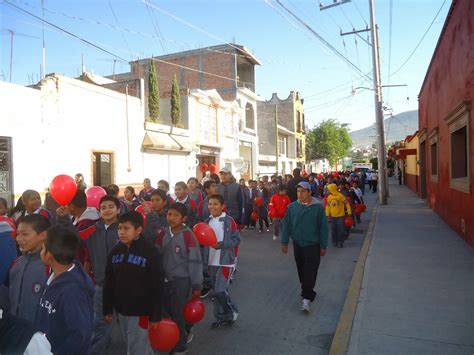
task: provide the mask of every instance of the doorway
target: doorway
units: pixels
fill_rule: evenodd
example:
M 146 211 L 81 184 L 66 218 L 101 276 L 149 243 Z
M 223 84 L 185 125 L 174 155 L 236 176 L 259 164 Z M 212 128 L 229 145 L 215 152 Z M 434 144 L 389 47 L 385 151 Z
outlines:
M 13 202 L 13 183 L 12 179 L 13 175 L 12 164 L 12 141 L 11 137 L 0 137 L 0 197 L 5 198 L 7 201 L 9 206 L 12 206 Z
M 419 193 L 421 198 L 425 199 L 427 195 L 426 178 L 426 141 L 420 143 L 420 150 L 419 154 L 420 160 L 419 159 L 420 175 L 420 193 Z

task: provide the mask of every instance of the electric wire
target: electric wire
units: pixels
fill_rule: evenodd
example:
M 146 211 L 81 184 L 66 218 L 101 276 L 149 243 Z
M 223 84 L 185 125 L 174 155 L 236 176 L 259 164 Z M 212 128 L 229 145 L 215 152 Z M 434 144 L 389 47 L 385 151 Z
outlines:
M 120 26 L 118 18 L 113 8 L 112 4 L 110 0 L 106 1 L 108 2 L 109 7 L 117 25 Z M 133 57 L 132 52 L 124 34 L 121 30 L 120 33 L 125 44 L 127 48 L 130 53 L 130 58 L 132 59 Z
M 364 74 L 362 70 L 353 63 L 341 53 L 332 45 L 327 41 L 317 32 L 303 20 L 295 14 L 283 4 L 280 0 L 276 0 L 277 3 L 289 13 L 301 24 L 309 31 L 320 41 L 335 54 L 341 59 L 346 62 L 348 63 L 355 69 L 362 74 Z M 366 79 L 371 80 L 371 77 Z
M 145 0 L 144 3 L 147 9 L 155 32 L 160 41 L 161 47 L 163 51 L 164 54 L 167 54 L 167 52 L 159 26 L 157 21 L 154 15 L 154 13 L 150 7 L 149 4 L 151 4 L 151 0 Z
M 443 0 L 443 2 L 440 7 L 430 24 L 422 36 L 419 42 L 418 43 L 406 59 L 398 69 L 394 71 L 391 75 L 392 76 L 398 73 L 408 62 L 412 57 L 428 33 L 444 6 L 447 0 Z

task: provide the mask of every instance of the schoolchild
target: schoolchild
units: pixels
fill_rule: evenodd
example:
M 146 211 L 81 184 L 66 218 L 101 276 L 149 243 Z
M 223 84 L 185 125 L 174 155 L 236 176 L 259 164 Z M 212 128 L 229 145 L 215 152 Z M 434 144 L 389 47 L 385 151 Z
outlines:
M 268 208 L 271 196 L 269 191 L 262 180 L 259 183 L 259 192 L 258 197 L 261 199 L 262 203 L 258 205 L 255 202 L 255 209 L 258 213 L 259 217 L 258 222 L 259 220 L 259 234 L 262 234 L 264 222 L 266 227 L 266 231 L 269 232 Z
M 124 191 L 124 195 L 123 202 L 126 204 L 129 211 L 134 211 L 135 209 L 140 203 L 137 196 L 136 195 L 134 187 L 130 186 L 127 186 Z
M 35 323 L 46 336 L 51 345 L 51 351 L 56 355 L 69 355 L 74 354 L 81 355 L 90 353 L 93 317 L 93 301 L 94 287 L 90 278 L 85 272 L 79 262 L 73 261 L 77 252 L 78 244 L 77 238 L 71 230 L 60 226 L 54 226 L 47 230 L 47 235 L 41 251 L 41 259 L 44 265 L 52 269 L 52 273 L 47 280 L 45 289 L 41 296 L 37 310 Z
M 143 234 L 144 237 L 148 239 L 154 244 L 157 236 L 160 230 L 168 227 L 167 218 L 166 213 L 167 215 L 168 201 L 167 196 L 165 192 L 159 189 L 157 189 L 152 192 L 151 197 L 151 205 L 145 204 L 143 205 L 143 209 L 146 215 L 146 219 Z
M 329 194 L 327 198 L 326 215 L 331 223 L 331 233 L 332 241 L 333 245 L 342 248 L 347 232 L 344 225 L 344 220 L 345 216 L 352 213 L 350 205 L 345 196 L 338 191 L 337 185 L 333 183 L 328 185 L 327 187 Z
M 135 211 L 130 211 L 120 216 L 118 231 L 119 241 L 109 254 L 105 274 L 103 294 L 103 315 L 106 322 L 112 323 L 114 310 L 118 313 L 119 322 L 122 333 L 127 345 L 127 354 L 148 354 L 152 353 L 148 337 L 148 331 L 139 327 L 139 317 L 148 316 L 150 326 L 154 326 L 161 319 L 163 286 L 163 273 L 157 249 L 153 247 L 152 243 L 141 235 L 143 231 L 143 218 L 141 214 Z
M 173 351 L 176 353 L 185 352 L 193 337 L 192 326 L 185 323 L 183 312 L 186 303 L 190 297 L 200 297 L 203 280 L 203 266 L 198 242 L 194 234 L 191 229 L 184 224 L 187 216 L 187 207 L 181 203 L 172 203 L 168 210 L 167 217 L 169 228 L 161 232 L 158 237 L 156 243 L 159 252 L 162 257 L 163 267 L 165 275 L 164 294 L 164 314 L 172 318 L 178 325 L 180 332 L 180 340 Z
M 203 186 L 205 193 L 205 197 L 203 201 L 198 205 L 198 216 L 200 221 L 204 221 L 208 218 L 210 214 L 208 208 L 209 197 L 215 194 L 217 194 L 218 190 L 218 186 L 216 182 L 212 180 L 208 180 L 204 182 Z
M 175 202 L 173 198 L 171 196 L 169 192 L 170 188 L 168 181 L 164 180 L 159 180 L 157 185 L 159 190 L 161 190 L 165 192 L 167 196 L 167 204 L 170 205 Z
M 41 260 L 40 253 L 44 242 L 46 238 L 46 232 L 51 225 L 47 218 L 39 214 L 33 214 L 20 218 L 17 233 L 17 242 L 23 255 L 16 260 L 10 270 L 9 275 L 9 287 L 10 311 L 12 315 L 34 322 L 37 307 L 41 296 L 44 290 L 45 283 L 49 275 L 48 270 L 43 264 Z
M 271 214 L 273 218 L 273 225 L 274 231 L 273 236 L 273 240 L 278 240 L 280 234 L 281 224 L 284 217 L 286 213 L 287 209 L 291 202 L 287 194 L 287 189 L 285 185 L 280 185 L 278 193 L 274 194 L 271 198 L 269 205 L 269 214 Z
M 214 314 L 215 320 L 212 324 L 212 328 L 217 328 L 227 326 L 232 326 L 238 317 L 238 309 L 230 297 L 229 288 L 230 277 L 236 264 L 236 248 L 240 243 L 240 234 L 236 223 L 233 218 L 227 215 L 224 211 L 224 198 L 220 195 L 214 195 L 209 198 L 209 210 L 211 215 L 206 222 L 214 231 L 217 237 L 217 244 L 209 248 L 209 257 L 208 261 L 212 287 L 214 291 L 215 300 L 214 305 Z
M 186 225 L 191 228 L 197 223 L 197 205 L 195 201 L 190 198 L 187 185 L 182 181 L 180 181 L 175 184 L 175 191 L 176 201 L 185 205 L 187 210 Z
M 195 202 L 196 206 L 197 206 L 202 202 L 204 198 L 204 194 L 197 178 L 193 177 L 192 177 L 188 179 L 187 184 L 189 197 Z
M 39 214 L 45 217 L 49 220 L 51 224 L 54 224 L 54 219 L 52 214 L 47 210 L 42 207 L 42 202 L 40 194 L 34 190 L 27 190 L 23 192 L 21 199 L 24 205 L 24 209 L 21 214 L 20 217 L 33 214 Z M 18 224 L 19 217 L 16 221 L 17 225 Z

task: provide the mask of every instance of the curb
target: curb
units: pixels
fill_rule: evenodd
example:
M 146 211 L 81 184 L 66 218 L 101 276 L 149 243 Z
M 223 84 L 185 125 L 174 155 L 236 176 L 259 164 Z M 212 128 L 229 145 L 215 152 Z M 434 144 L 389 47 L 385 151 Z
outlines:
M 353 323 L 357 309 L 358 301 L 361 287 L 363 279 L 366 260 L 372 239 L 375 222 L 378 209 L 378 203 L 373 209 L 370 222 L 367 231 L 365 239 L 357 262 L 354 271 L 343 308 L 336 329 L 330 349 L 329 355 L 343 355 L 347 353 L 352 330 Z

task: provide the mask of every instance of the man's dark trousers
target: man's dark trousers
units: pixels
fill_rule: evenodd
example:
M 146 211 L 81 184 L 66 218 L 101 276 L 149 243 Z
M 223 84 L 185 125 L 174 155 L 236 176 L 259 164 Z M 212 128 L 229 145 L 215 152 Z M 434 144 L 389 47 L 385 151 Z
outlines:
M 293 245 L 294 256 L 297 267 L 299 279 L 301 284 L 302 291 L 301 295 L 303 299 L 309 299 L 311 302 L 315 299 L 316 293 L 314 289 L 316 283 L 317 275 L 320 263 L 320 245 L 318 244 L 306 246 L 300 246 L 294 240 Z

